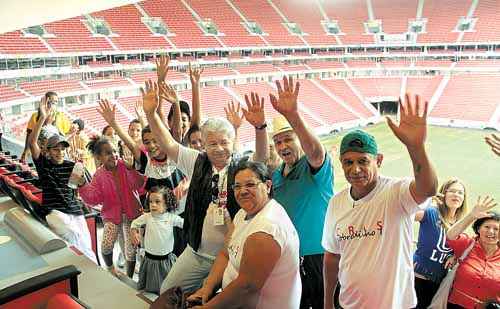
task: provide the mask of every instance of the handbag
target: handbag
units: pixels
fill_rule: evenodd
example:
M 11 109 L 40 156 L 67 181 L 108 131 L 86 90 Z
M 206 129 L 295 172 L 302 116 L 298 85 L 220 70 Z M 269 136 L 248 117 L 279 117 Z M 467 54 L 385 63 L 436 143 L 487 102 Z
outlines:
M 447 274 L 441 282 L 439 287 L 436 293 L 432 299 L 431 303 L 428 307 L 428 309 L 446 309 L 447 307 L 448 299 L 459 264 L 467 257 L 469 253 L 475 245 L 475 241 L 473 240 L 469 247 L 464 251 L 462 255 L 457 262 Z

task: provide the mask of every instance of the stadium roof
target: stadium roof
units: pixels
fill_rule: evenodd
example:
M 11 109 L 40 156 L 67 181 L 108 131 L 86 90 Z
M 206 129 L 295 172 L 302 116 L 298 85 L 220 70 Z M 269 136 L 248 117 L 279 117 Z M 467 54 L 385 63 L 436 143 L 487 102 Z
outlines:
M 0 34 L 50 22 L 56 21 L 102 10 L 133 3 L 139 2 L 139 0 L 52 0 L 48 1 L 40 0 L 0 0 Z

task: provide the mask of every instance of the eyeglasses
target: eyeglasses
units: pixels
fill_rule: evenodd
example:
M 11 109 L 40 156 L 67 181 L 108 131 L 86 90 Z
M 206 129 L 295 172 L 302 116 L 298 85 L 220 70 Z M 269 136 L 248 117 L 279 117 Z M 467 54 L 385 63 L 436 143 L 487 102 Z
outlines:
M 243 184 L 237 184 L 237 183 L 232 185 L 232 189 L 235 191 L 239 191 L 244 188 L 248 190 L 254 190 L 259 185 L 257 184 L 263 183 L 260 181 L 258 182 L 250 182 Z
M 219 179 L 219 174 L 214 174 L 212 177 L 211 181 L 212 185 L 212 202 L 214 202 L 218 199 L 219 191 L 218 185 Z
M 446 190 L 447 193 L 457 194 L 460 195 L 464 195 L 465 193 L 465 192 L 461 190 L 449 189 L 451 190 Z

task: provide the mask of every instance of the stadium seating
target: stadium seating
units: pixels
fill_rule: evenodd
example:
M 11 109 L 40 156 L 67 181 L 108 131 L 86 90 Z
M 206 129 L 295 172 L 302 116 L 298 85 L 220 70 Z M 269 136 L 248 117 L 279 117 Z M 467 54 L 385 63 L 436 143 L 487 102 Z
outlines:
M 121 97 L 117 99 L 117 102 L 131 115 L 132 115 L 134 119 L 136 117 L 134 107 L 136 102 L 138 102 L 142 98 L 138 96 L 130 96 L 128 97 Z
M 427 18 L 426 33 L 420 34 L 418 36 L 418 42 L 424 43 L 429 42 L 429 43 L 436 42 L 456 42 L 458 38 L 458 32 L 454 31 L 461 16 L 466 16 L 471 3 L 469 0 L 426 0 L 423 9 L 422 18 Z M 446 15 L 442 13 L 446 11 Z
M 103 128 L 108 125 L 96 111 L 97 105 L 91 106 L 86 105 L 82 107 L 80 106 L 76 107 L 69 110 L 69 113 L 76 116 L 81 119 L 85 122 L 86 126 L 91 127 L 98 131 L 100 133 Z M 130 120 L 128 116 L 124 115 L 118 108 L 116 114 L 116 119 L 119 125 L 125 128 L 127 127 Z
M 229 76 L 233 76 L 239 74 L 234 69 L 225 67 L 205 67 L 202 76 L 202 80 L 203 78 L 216 77 Z
M 240 98 L 243 102 L 245 94 L 250 94 L 250 92 L 256 92 L 260 97 L 265 99 L 265 111 L 267 119 L 272 119 L 278 115 L 279 115 L 273 108 L 268 98 L 270 93 L 277 95 L 277 91 L 268 83 L 254 83 L 250 84 L 240 84 L 234 85 L 230 87 Z M 318 127 L 322 125 L 319 121 L 316 120 L 306 113 L 302 113 L 302 114 L 309 125 L 314 128 Z
M 437 76 L 433 77 L 408 77 L 407 80 L 405 92 L 413 94 L 418 94 L 424 99 L 422 100 L 430 101 L 437 89 L 442 80 L 442 76 Z
M 255 65 L 245 66 L 238 66 L 233 69 L 237 71 L 241 74 L 247 74 L 268 73 L 277 72 L 279 71 L 276 67 L 271 64 L 253 64 Z
M 225 0 L 192 0 L 190 1 L 186 1 L 196 12 L 203 19 L 211 19 L 217 27 L 219 32 L 224 34 L 218 37 L 227 47 L 247 47 L 266 46 L 265 42 L 257 35 L 251 35 L 242 24 L 242 19 L 237 14 L 229 5 Z
M 82 21 L 84 18 L 80 16 L 68 19 L 45 24 L 44 26 L 47 32 L 57 36 L 54 38 L 47 38 L 45 39 L 56 52 L 99 52 L 109 50 L 114 50 L 110 43 L 103 37 L 96 37 L 91 34 Z
M 500 104 L 499 93 L 500 76 L 496 75 L 466 74 L 468 75 L 456 75 L 451 78 L 435 106 L 430 113 L 430 117 L 443 118 L 457 120 L 470 120 L 475 121 L 488 122 Z
M 383 61 L 378 65 L 382 68 L 407 68 L 410 66 L 411 62 L 410 60 L 392 60 L 388 59 Z
M 113 78 L 101 79 L 91 80 L 87 80 L 84 82 L 86 86 L 94 90 L 103 89 L 107 89 L 117 87 L 124 87 L 131 86 L 131 85 L 126 79 L 119 77 L 115 77 Z
M 0 291 L 0 304 L 4 309 L 27 308 L 64 308 L 68 309 L 77 308 L 91 308 L 78 299 L 78 276 L 82 273 L 73 265 L 69 265 L 42 273 L 8 287 Z
M 275 65 L 276 68 L 280 70 L 288 73 L 289 72 L 303 71 L 307 71 L 310 69 L 305 65 L 289 65 L 285 64 L 283 65 Z
M 127 5 L 91 14 L 96 17 L 103 18 L 109 25 L 113 33 L 117 35 L 110 38 L 117 48 L 121 50 L 136 50 L 149 49 L 153 50 L 169 48 L 172 46 L 167 42 L 163 36 L 154 36 L 145 24 L 141 20 L 142 15 L 134 5 Z
M 155 71 L 145 71 L 141 72 L 135 72 L 131 73 L 130 77 L 134 82 L 138 84 L 143 85 L 146 80 L 155 80 L 157 79 L 157 75 Z M 186 74 L 173 70 L 169 70 L 168 75 L 168 79 L 169 81 L 173 81 L 188 80 L 189 78 Z
M 351 120 L 352 118 L 365 119 L 379 115 L 362 100 L 400 97 L 402 84 L 407 86 L 405 90 L 422 94 L 428 101 L 436 94 L 437 103 L 433 112 L 436 118 L 465 118 L 485 122 L 487 111 L 496 110 L 492 104 L 469 106 L 468 112 L 462 115 L 450 111 L 445 97 L 451 96 L 464 76 L 453 76 L 441 96 L 436 91 L 443 78 L 428 74 L 457 74 L 465 72 L 500 72 L 500 62 L 492 59 L 487 47 L 457 49 L 438 46 L 377 47 L 359 48 L 359 44 L 375 44 L 374 36 L 366 32 L 364 23 L 370 20 L 369 9 L 365 0 L 339 1 L 321 1 L 313 4 L 284 0 L 146 0 L 141 2 L 45 24 L 46 35 L 42 37 L 25 36 L 21 30 L 0 35 L 0 54 L 26 54 L 76 52 L 89 55 L 72 62 L 73 66 L 64 63 L 64 73 L 35 74 L 27 79 L 18 78 L 16 86 L 11 79 L 7 85 L 0 85 L 0 103 L 35 102 L 47 91 L 56 91 L 62 98 L 90 94 L 92 100 L 103 92 L 125 90 L 116 94 L 121 105 L 118 114 L 119 122 L 126 125 L 134 115 L 133 104 L 138 97 L 132 96 L 146 79 L 156 80 L 156 72 L 152 70 L 154 62 L 147 51 L 155 52 L 173 48 L 197 50 L 198 54 L 182 51 L 173 53 L 168 81 L 184 91 L 179 92 L 190 103 L 189 78 L 186 65 L 189 61 L 205 68 L 202 78 L 203 96 L 211 108 L 218 104 L 216 115 L 220 115 L 223 106 L 232 98 L 231 88 L 240 97 L 240 87 L 249 91 L 253 85 L 266 96 L 274 85 L 266 83 L 238 84 L 244 82 L 269 81 L 283 74 L 300 74 L 300 78 L 316 79 L 303 81 L 304 113 L 315 127 Z M 475 7 L 470 0 L 426 0 L 422 6 L 421 17 L 427 20 L 425 32 L 418 35 L 418 43 L 482 42 L 499 41 L 496 30 L 499 23 L 493 12 L 498 11 L 500 4 L 493 0 L 480 0 Z M 374 20 L 381 20 L 383 33 L 400 34 L 407 32 L 409 22 L 417 17 L 417 0 L 371 0 L 371 8 Z M 80 116 L 88 122 L 89 132 L 101 131 L 104 124 L 91 105 L 71 107 L 75 99 L 71 97 L 69 114 L 73 117 Z M 26 120 L 19 116 L 19 110 L 7 109 L 11 133 L 20 138 L 24 135 Z M 92 34 L 85 22 L 89 17 L 103 19 L 113 34 L 106 36 Z M 156 17 L 161 19 L 171 32 L 165 36 L 152 33 L 143 21 L 143 17 Z M 477 20 L 472 31 L 459 32 L 455 29 L 460 18 L 469 15 Z M 341 34 L 327 35 L 321 23 L 324 19 L 339 23 Z M 219 31 L 218 35 L 205 34 L 198 22 L 211 20 Z M 245 21 L 255 22 L 264 31 L 262 35 L 250 34 L 242 23 Z M 103 52 L 125 53 L 134 50 L 133 59 L 121 60 L 123 56 L 103 56 L 96 54 Z M 297 23 L 304 35 L 291 34 L 284 22 Z M 332 116 L 328 109 L 342 110 L 343 103 L 349 107 L 346 114 Z M 401 68 L 419 76 L 397 77 Z M 212 49 L 231 47 L 230 54 Z M 326 109 L 318 109 L 319 102 L 329 102 Z M 319 51 L 307 47 L 331 45 Z M 250 50 L 250 47 L 270 47 L 265 50 Z M 357 45 L 350 48 L 336 47 L 343 44 Z M 206 116 L 214 112 L 204 107 Z M 66 69 L 83 71 L 67 73 Z M 3 69 L 8 69 L 8 62 L 4 62 Z M 445 58 L 441 54 L 455 54 Z M 248 138 L 254 133 L 247 130 Z M 295 45 L 302 48 L 293 51 Z M 226 103 L 215 102 L 215 98 Z M 136 50 L 143 50 L 139 56 Z
M 408 32 L 408 21 L 416 18 L 417 10 L 418 0 L 377 0 L 372 2 L 375 20 L 381 20 L 383 32 L 387 34 L 402 34 Z
M 276 46 L 301 46 L 305 45 L 299 36 L 291 34 L 283 24 L 283 20 L 279 14 L 274 9 L 267 0 L 255 0 L 251 1 L 243 0 L 233 0 L 234 4 L 248 20 L 258 23 L 265 35 L 263 35 L 264 39 L 271 45 Z
M 373 35 L 366 33 L 364 23 L 369 21 L 368 9 L 365 0 L 339 1 L 322 1 L 313 5 L 305 2 L 282 0 L 257 0 L 253 1 L 235 0 L 230 2 L 234 7 L 224 0 L 146 0 L 137 4 L 127 5 L 93 13 L 90 16 L 105 20 L 111 31 L 111 36 L 93 35 L 84 23 L 87 17 L 81 16 L 44 24 L 47 34 L 42 37 L 27 37 L 20 30 L 0 35 L 0 53 L 11 54 L 34 54 L 56 52 L 87 52 L 149 50 L 155 51 L 173 48 L 193 48 L 198 49 L 232 47 L 297 46 L 333 46 L 341 44 L 375 44 Z M 428 0 L 423 3 L 422 19 L 427 20 L 425 32 L 418 34 L 418 43 L 457 42 L 460 32 L 455 30 L 460 18 L 466 16 L 471 8 L 471 0 Z M 405 34 L 408 29 L 408 22 L 417 18 L 417 0 L 378 0 L 372 2 L 373 18 L 381 21 L 383 32 L 387 34 Z M 497 0 L 481 0 L 471 16 L 477 20 L 473 29 L 463 33 L 462 42 L 491 42 L 498 41 L 498 21 L 495 14 L 500 8 Z M 160 17 L 171 33 L 166 36 L 152 33 L 142 20 L 143 17 Z M 338 35 L 328 35 L 320 22 L 327 20 L 337 21 L 341 31 Z M 211 20 L 220 32 L 218 36 L 205 34 L 197 22 Z M 257 23 L 263 30 L 263 35 L 250 34 L 243 24 L 244 20 Z M 296 22 L 304 35 L 292 34 L 283 23 Z
M 204 35 L 203 31 L 196 25 L 196 21 L 190 11 L 185 7 L 181 1 L 150 0 L 139 3 L 149 15 L 155 17 L 161 17 L 163 21 L 174 35 L 168 38 L 177 48 L 190 48 L 194 47 L 199 48 L 210 48 L 223 47 L 214 36 Z
M 322 61 L 316 60 L 318 61 L 309 61 L 305 64 L 312 69 L 345 69 L 345 67 L 343 64 L 343 63 L 335 61 Z
M 377 68 L 377 63 L 373 61 L 367 60 L 350 60 L 347 62 L 346 63 L 349 68 Z
M 105 67 L 111 67 L 114 65 L 111 62 L 107 61 L 90 61 L 85 64 L 89 66 L 90 67 L 94 68 Z
M 0 103 L 3 102 L 7 102 L 26 98 L 28 97 L 25 94 L 20 91 L 15 89 L 15 87 L 3 85 L 0 85 Z
M 441 67 L 448 68 L 451 66 L 452 62 L 448 60 L 419 60 L 415 62 L 415 67 Z
M 19 87 L 32 95 L 37 96 L 45 95 L 44 94 L 49 91 L 55 91 L 59 94 L 76 92 L 85 90 L 81 85 L 79 81 L 74 79 L 66 79 L 62 80 L 44 80 L 29 82 L 24 82 L 19 84 Z
M 45 53 L 49 53 L 48 49 L 43 43 L 40 38 L 36 37 L 24 37 L 21 31 L 12 31 L 14 32 L 5 33 L 0 35 L 0 53 L 11 54 L 30 54 Z
M 350 80 L 353 85 L 363 94 L 365 98 L 371 98 L 392 97 L 399 98 L 401 91 L 401 78 L 359 78 Z
M 374 42 L 373 35 L 367 34 L 364 28 L 364 24 L 368 19 L 368 12 L 365 0 L 353 0 L 349 1 L 326 1 L 322 2 L 325 11 L 330 20 L 337 20 L 341 31 L 344 35 L 337 35 L 342 44 L 373 44 Z
M 138 65 L 142 64 L 142 61 L 138 59 L 128 59 L 124 60 L 120 60 L 119 63 L 123 65 Z
M 324 80 L 320 81 L 320 84 L 330 91 L 333 94 L 349 105 L 354 110 L 361 115 L 366 118 L 373 117 L 374 113 L 368 109 L 362 101 L 356 95 L 351 88 L 347 85 L 345 81 L 340 79 L 335 79 L 333 80 Z
M 473 17 L 477 19 L 473 32 L 465 32 L 462 41 L 465 42 L 498 42 L 500 37 L 498 31 L 498 12 L 500 12 L 500 2 L 496 0 L 480 0 L 475 10 Z
M 273 2 L 288 19 L 291 22 L 296 22 L 304 33 L 303 38 L 312 46 L 336 45 L 337 43 L 336 39 L 334 35 L 328 35 L 320 22 L 325 20 L 315 2 L 280 0 L 273 0 Z
M 334 100 L 325 93 L 310 80 L 300 80 L 300 85 L 299 102 L 301 103 L 318 117 L 322 119 L 324 123 L 331 125 L 332 124 L 348 121 L 357 120 L 356 116 L 340 104 Z
M 500 66 L 500 60 L 491 59 L 480 60 L 482 59 L 476 59 L 474 60 L 464 60 L 458 61 L 456 66 L 457 68 L 464 67 L 473 67 L 478 68 L 476 67 L 487 68 L 497 68 L 497 70 Z

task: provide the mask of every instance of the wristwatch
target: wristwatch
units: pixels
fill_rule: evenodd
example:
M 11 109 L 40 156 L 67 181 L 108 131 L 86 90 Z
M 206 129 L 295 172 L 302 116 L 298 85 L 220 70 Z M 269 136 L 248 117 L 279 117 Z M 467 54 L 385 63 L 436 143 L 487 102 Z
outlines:
M 257 130 L 261 130 L 266 128 L 267 127 L 267 123 L 266 122 L 260 126 L 255 126 L 256 131 Z

